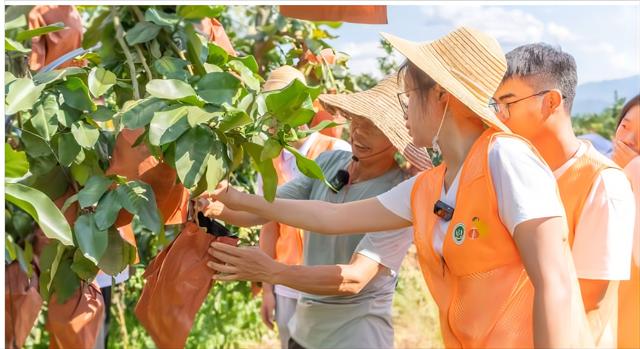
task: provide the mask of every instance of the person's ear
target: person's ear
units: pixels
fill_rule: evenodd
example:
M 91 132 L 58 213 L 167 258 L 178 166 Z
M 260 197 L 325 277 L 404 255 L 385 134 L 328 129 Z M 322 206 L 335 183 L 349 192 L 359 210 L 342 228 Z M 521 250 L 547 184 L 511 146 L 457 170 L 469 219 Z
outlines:
M 563 97 L 561 91 L 556 89 L 553 89 L 546 93 L 543 99 L 543 113 L 546 117 L 554 113 L 557 109 L 562 107 Z
M 439 103 L 445 104 L 448 100 L 451 94 L 439 85 L 435 85 L 434 88 L 436 97 Z

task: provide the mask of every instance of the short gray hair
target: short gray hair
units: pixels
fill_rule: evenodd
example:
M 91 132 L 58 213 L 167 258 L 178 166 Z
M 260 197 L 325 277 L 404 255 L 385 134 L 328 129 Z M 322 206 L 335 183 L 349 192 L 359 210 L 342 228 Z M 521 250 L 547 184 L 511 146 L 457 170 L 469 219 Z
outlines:
M 559 89 L 564 97 L 566 111 L 570 113 L 573 101 L 575 96 L 577 83 L 577 71 L 575 59 L 569 54 L 546 43 L 536 43 L 525 45 L 518 47 L 506 54 L 508 69 L 502 81 L 506 81 L 514 77 L 527 79 L 538 87 L 546 89 L 549 88 Z

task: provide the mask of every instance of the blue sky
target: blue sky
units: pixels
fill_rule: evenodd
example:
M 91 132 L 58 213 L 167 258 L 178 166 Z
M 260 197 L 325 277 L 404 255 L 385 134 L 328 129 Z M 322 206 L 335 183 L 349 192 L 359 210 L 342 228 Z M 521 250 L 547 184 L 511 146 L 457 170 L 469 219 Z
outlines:
M 459 3 L 452 5 L 425 4 L 420 6 L 412 5 L 388 5 L 388 25 L 369 25 L 344 23 L 342 27 L 333 31 L 339 38 L 328 41 L 338 50 L 351 55 L 350 69 L 355 73 L 366 72 L 377 74 L 376 58 L 384 54 L 379 45 L 379 31 L 385 31 L 413 41 L 431 41 L 462 25 L 481 30 L 497 38 L 505 53 L 521 44 L 543 41 L 560 47 L 574 56 L 577 62 L 579 83 L 622 78 L 640 73 L 640 4 L 633 2 L 624 5 L 552 5 L 548 3 L 541 5 L 476 5 L 468 3 Z

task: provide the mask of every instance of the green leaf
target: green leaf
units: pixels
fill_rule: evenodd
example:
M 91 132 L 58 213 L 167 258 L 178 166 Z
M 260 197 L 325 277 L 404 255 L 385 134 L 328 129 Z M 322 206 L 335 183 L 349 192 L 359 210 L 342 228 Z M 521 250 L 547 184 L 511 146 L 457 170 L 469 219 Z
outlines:
M 280 90 L 267 94 L 265 100 L 267 108 L 269 113 L 275 116 L 278 121 L 289 125 L 293 128 L 300 126 L 309 122 L 315 114 L 313 107 L 312 101 L 317 95 L 318 89 L 309 87 L 300 81 L 296 79 L 286 87 Z
M 64 133 L 59 135 L 58 144 L 58 156 L 60 164 L 64 166 L 70 166 L 71 164 L 82 150 L 71 133 Z
M 207 45 L 208 50 L 207 63 L 213 64 L 217 66 L 221 66 L 225 64 L 229 60 L 229 55 L 225 49 L 213 42 L 209 42 Z
M 117 229 L 112 228 L 108 230 L 108 245 L 107 250 L 104 254 L 103 258 L 99 261 L 98 266 L 102 271 L 109 275 L 114 276 L 120 273 L 129 265 L 134 263 L 136 254 L 136 249 L 121 237 Z
M 296 164 L 301 173 L 302 173 L 308 177 L 324 181 L 325 177 L 323 172 L 319 165 L 313 160 L 309 159 L 302 155 L 294 148 L 290 146 L 285 146 L 287 150 L 288 150 L 295 156 L 296 160 Z
M 202 75 L 207 74 L 202 63 L 206 61 L 208 54 L 208 50 L 206 42 L 200 35 L 196 33 L 193 25 L 187 25 L 185 29 L 187 40 L 187 55 L 194 68 L 194 72 L 198 75 Z
M 95 218 L 96 226 L 101 230 L 105 230 L 112 226 L 115 222 L 122 207 L 118 198 L 118 193 L 114 190 L 113 191 L 109 191 L 100 199 L 96 208 Z
M 83 111 L 85 110 L 90 111 L 95 111 L 96 107 L 92 99 L 89 94 L 89 90 L 82 80 L 77 77 L 69 77 L 64 84 L 60 85 L 60 90 L 64 98 L 64 103 L 75 109 Z M 38 85 L 43 87 L 45 85 Z
M 17 79 L 11 72 L 7 71 L 6 70 L 4 75 L 5 81 L 5 86 L 6 88 L 9 84 Z
M 24 145 L 26 153 L 32 157 L 37 157 L 51 155 L 53 151 L 51 150 L 49 142 L 46 142 L 37 132 L 31 123 L 29 122 L 24 124 L 21 136 L 21 141 Z
M 236 60 L 241 62 L 254 73 L 259 73 L 258 68 L 258 64 L 254 56 L 250 55 L 246 55 L 248 56 L 238 57 L 232 57 L 232 60 Z
M 11 146 L 7 143 L 5 143 L 5 177 L 10 178 L 18 178 L 22 177 L 26 175 L 29 169 L 29 164 L 27 160 L 26 153 L 23 151 L 17 151 L 13 150 Z
M 18 78 L 9 85 L 5 100 L 5 115 L 12 115 L 18 112 L 30 110 L 39 98 L 45 86 L 43 85 L 36 86 L 31 79 L 25 78 Z
M 203 67 L 204 67 L 206 73 L 220 72 L 224 71 L 218 66 L 213 64 L 207 63 L 203 63 Z
M 19 42 L 13 40 L 9 38 L 5 37 L 5 51 L 7 52 L 16 51 L 22 53 L 26 53 L 24 54 L 31 52 L 31 50 L 27 48 L 26 48 Z
M 311 128 L 307 130 L 298 130 L 296 131 L 299 138 L 304 138 L 316 132 L 318 132 L 328 128 L 330 128 L 342 125 L 344 125 L 330 120 L 324 120 L 312 128 Z
M 194 19 L 211 18 L 215 18 L 219 16 L 224 10 L 224 6 L 214 6 L 192 5 L 187 6 L 179 6 L 177 11 L 179 16 L 185 19 Z
M 94 67 L 90 72 L 88 76 L 88 81 L 89 89 L 94 97 L 99 97 L 106 93 L 109 88 L 113 86 L 116 82 L 116 75 L 113 73 L 100 67 Z
M 52 83 L 65 77 L 70 76 L 87 73 L 83 68 L 75 67 L 69 67 L 62 69 L 45 72 L 40 72 L 33 76 L 33 80 L 36 85 L 47 84 Z
M 253 121 L 249 115 L 243 110 L 235 108 L 230 107 L 225 114 L 224 118 L 219 125 L 218 128 L 221 132 L 225 132 L 231 129 L 241 127 L 250 123 Z
M 73 246 L 71 230 L 65 218 L 52 201 L 44 194 L 39 191 L 18 183 L 5 183 L 5 199 L 17 206 L 29 214 L 36 221 L 47 237 L 57 240 L 66 245 Z
M 14 5 L 5 7 L 5 32 L 13 29 L 22 28 L 27 26 L 27 21 L 26 16 L 32 8 L 31 6 L 18 6 Z
M 169 14 L 154 8 L 150 8 L 146 10 L 144 20 L 150 22 L 151 22 L 160 26 L 164 26 L 168 27 L 173 28 L 173 26 L 179 22 L 179 18 L 174 14 Z
M 265 143 L 265 144 L 261 153 L 260 160 L 261 161 L 269 160 L 274 158 L 278 156 L 284 147 L 281 144 L 278 140 L 273 138 L 269 138 Z
M 45 246 L 40 256 L 40 266 L 39 289 L 40 293 L 44 300 L 48 300 L 54 276 L 56 275 L 66 247 L 54 240 Z
M 177 106 L 170 106 L 168 109 L 154 113 L 153 119 L 151 121 L 149 129 L 149 142 L 153 145 L 159 146 L 174 141 L 190 128 L 187 117 L 188 110 L 189 110 L 187 106 L 175 105 Z
M 225 72 L 215 72 L 213 73 L 209 73 L 203 76 L 197 83 L 196 87 L 198 94 L 201 98 L 209 103 L 220 106 L 225 103 L 232 105 L 234 98 L 238 93 L 241 83 L 236 77 L 229 73 Z
M 58 22 L 46 26 L 28 30 L 21 32 L 16 35 L 16 40 L 21 41 L 30 40 L 28 39 L 34 38 L 38 36 L 50 33 L 56 32 L 65 28 L 63 22 Z
M 23 31 L 16 35 L 16 41 L 23 41 L 31 39 L 31 38 L 65 29 L 64 22 L 58 22 L 53 24 L 41 27 L 34 29 Z
M 93 213 L 82 215 L 77 218 L 74 227 L 75 238 L 78 244 L 78 248 L 83 252 L 84 256 L 96 264 L 97 264 L 106 251 L 108 238 L 106 230 L 99 230 L 95 223 L 95 218 Z
M 94 175 L 88 179 L 83 189 L 78 192 L 78 200 L 81 208 L 91 206 L 98 202 L 114 181 L 102 175 Z
M 66 127 L 71 127 L 72 124 L 82 119 L 82 113 L 79 111 L 64 104 L 60 105 L 56 116 L 59 123 L 60 124 Z
M 58 102 L 56 97 L 51 94 L 47 94 L 44 98 L 39 100 L 36 105 L 34 105 L 32 113 L 36 114 L 29 120 L 38 134 L 48 141 L 50 141 L 53 135 L 57 132 L 58 126 L 58 122 L 56 116 L 58 112 Z
M 97 141 L 99 137 L 99 130 L 93 126 L 86 123 L 82 121 L 78 121 L 73 123 L 71 127 L 71 131 L 75 139 L 79 145 L 86 149 L 90 149 L 94 146 Z
M 163 99 L 175 100 L 197 95 L 191 85 L 190 85 L 182 81 L 173 79 L 168 79 L 164 80 L 160 79 L 153 79 L 146 86 L 146 91 L 152 96 Z
M 141 224 L 149 230 L 155 233 L 161 232 L 162 227 L 162 222 L 159 215 L 155 197 L 152 188 L 146 183 L 139 181 L 131 181 L 124 184 L 119 185 L 116 191 L 118 195 L 118 200 L 121 206 L 131 213 L 139 218 Z
M 101 105 L 97 106 L 97 107 L 96 111 L 90 114 L 90 116 L 93 120 L 98 121 L 104 122 L 112 120 L 115 114 L 115 112 L 111 109 L 107 107 Z
M 169 79 L 186 80 L 188 76 L 185 69 L 189 63 L 187 61 L 173 57 L 165 56 L 153 62 L 153 68 L 160 74 Z
M 70 259 L 62 259 L 59 264 L 58 268 L 53 279 L 52 287 L 57 299 L 58 304 L 64 304 L 76 291 L 80 286 L 80 280 L 71 268 L 72 260 Z
M 253 91 L 260 91 L 260 81 L 259 76 L 255 73 L 240 60 L 233 60 L 228 63 L 228 66 L 239 74 L 241 80 L 247 87 Z
M 143 22 L 139 22 L 131 29 L 126 32 L 125 38 L 130 47 L 140 43 L 144 43 L 156 38 L 161 28 L 161 27 L 153 23 L 144 21 Z
M 75 253 L 74 251 L 73 262 L 71 268 L 76 274 L 80 279 L 91 282 L 96 276 L 99 271 L 99 269 L 95 263 L 89 259 L 85 257 L 80 249 L 76 249 Z
M 194 188 L 198 183 L 206 168 L 208 155 L 212 145 L 214 135 L 209 127 L 198 125 L 185 133 L 176 141 L 175 166 L 179 177 L 184 186 L 188 188 Z
M 212 142 L 212 146 L 207 161 L 207 167 L 205 176 L 207 184 L 207 190 L 214 190 L 219 182 L 223 179 L 229 170 L 229 161 L 227 157 L 226 148 L 224 143 L 217 139 Z
M 191 127 L 194 127 L 199 124 L 203 123 L 207 123 L 213 119 L 213 118 L 222 116 L 223 113 L 219 111 L 211 111 L 211 112 L 206 109 L 194 106 L 189 106 L 187 116 L 188 122 Z
M 261 161 L 261 154 L 263 150 L 263 146 L 253 143 L 248 142 L 241 144 L 245 150 L 251 157 L 256 165 L 263 179 L 263 194 L 266 200 L 272 202 L 275 198 L 277 188 L 278 180 L 277 174 L 271 159 Z
M 154 98 L 147 98 L 149 99 L 138 100 L 126 110 L 120 114 L 123 123 L 126 128 L 133 129 L 146 126 L 152 119 L 155 112 L 164 108 L 168 105 L 166 102 L 162 100 Z

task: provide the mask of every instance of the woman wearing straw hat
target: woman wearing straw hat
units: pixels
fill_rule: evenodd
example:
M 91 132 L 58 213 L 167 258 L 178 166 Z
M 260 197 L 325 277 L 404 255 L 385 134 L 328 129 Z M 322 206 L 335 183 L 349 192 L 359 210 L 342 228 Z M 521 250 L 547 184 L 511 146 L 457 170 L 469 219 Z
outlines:
M 296 290 L 282 285 L 272 285 L 267 282 L 262 282 L 262 302 L 260 312 L 262 320 L 268 328 L 274 330 L 274 321 L 278 327 L 278 333 L 282 348 L 287 348 L 290 337 L 288 324 L 294 313 L 300 293 Z M 301 265 L 303 260 L 303 233 L 300 229 L 275 222 L 268 222 L 261 227 L 259 242 L 261 250 L 279 262 L 291 265 Z M 300 154 L 310 159 L 314 159 L 325 151 L 336 150 L 352 151 L 350 145 L 345 141 L 316 132 L 291 144 Z M 283 89 L 296 79 L 306 84 L 305 76 L 297 69 L 291 66 L 284 65 L 271 71 L 263 87 L 263 93 Z M 296 158 L 292 153 L 285 149 L 272 161 L 278 178 L 278 185 L 282 185 L 296 177 L 300 172 L 296 165 Z M 262 195 L 262 177 L 258 174 L 257 193 Z M 305 124 L 300 129 L 309 129 Z
M 393 347 L 393 328 L 391 322 L 392 301 L 400 265 L 412 241 L 412 230 L 407 227 L 384 234 L 365 234 L 334 236 L 317 234 L 312 230 L 304 232 L 304 266 L 288 265 L 277 261 L 260 251 L 245 254 L 235 261 L 236 268 L 244 270 L 239 279 L 282 285 L 303 291 L 289 326 L 291 337 L 290 348 L 388 348 Z M 303 176 L 298 176 L 278 189 L 277 197 L 303 200 L 317 200 L 340 203 L 372 198 L 389 190 L 406 178 L 394 159 L 396 151 L 403 152 L 412 165 L 425 170 L 430 164 L 426 150 L 414 148 L 404 124 L 403 113 L 397 102 L 398 85 L 395 76 L 390 76 L 368 91 L 345 95 L 322 95 L 319 100 L 328 111 L 338 113 L 350 120 L 350 136 L 353 152 L 339 151 L 324 152 L 316 160 L 326 175 L 331 178 L 335 192 L 322 183 Z M 243 220 L 247 215 L 227 215 L 223 213 L 216 217 L 233 224 L 247 226 L 264 223 L 264 221 Z M 337 220 L 331 224 L 342 225 Z
M 404 91 L 398 95 L 408 117 L 407 124 L 415 145 L 431 147 L 442 155 L 443 164 L 421 174 L 376 198 L 341 205 L 310 201 L 275 200 L 272 204 L 261 198 L 238 192 L 223 183 L 211 195 L 229 208 L 328 234 L 340 234 L 393 229 L 412 225 L 422 271 L 431 293 L 439 307 L 442 334 L 446 347 L 562 347 L 593 346 L 567 241 L 567 224 L 552 173 L 527 141 L 509 133 L 488 105 L 506 70 L 505 58 L 496 40 L 475 30 L 460 28 L 428 44 L 413 43 L 387 34 L 382 35 L 409 60 L 399 76 L 404 78 Z M 214 277 L 221 280 L 232 278 L 237 271 L 234 265 L 237 251 L 252 253 L 250 249 L 229 249 L 213 243 L 214 256 L 232 265 L 215 264 L 215 269 L 225 273 Z

